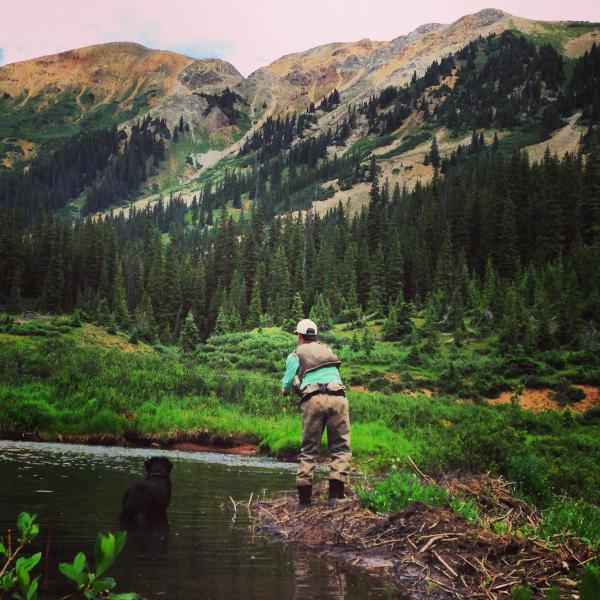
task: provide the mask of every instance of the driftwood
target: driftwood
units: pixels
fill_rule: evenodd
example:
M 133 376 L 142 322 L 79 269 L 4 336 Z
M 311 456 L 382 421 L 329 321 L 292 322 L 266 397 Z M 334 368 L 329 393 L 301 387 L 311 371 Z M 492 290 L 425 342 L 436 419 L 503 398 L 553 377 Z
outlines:
M 484 521 L 476 525 L 470 523 L 447 507 L 433 507 L 420 503 L 413 503 L 401 511 L 387 515 L 377 515 L 363 508 L 356 497 L 345 499 L 332 509 L 324 500 L 318 500 L 312 508 L 299 509 L 295 495 L 253 502 L 250 506 L 253 522 L 251 528 L 255 535 L 267 536 L 312 549 L 325 557 L 353 567 L 376 572 L 396 583 L 403 597 L 436 599 L 461 598 L 496 600 L 509 598 L 514 585 L 525 583 L 533 588 L 539 598 L 551 586 L 557 586 L 572 596 L 577 586 L 571 577 L 579 572 L 584 564 L 596 557 L 593 549 L 576 540 L 556 540 L 551 543 L 539 539 L 497 534 L 490 529 L 491 523 L 502 521 L 511 532 L 525 525 L 535 525 L 540 517 L 533 509 L 513 496 L 508 482 L 487 476 L 466 480 L 448 477 L 442 483 L 454 494 L 459 494 L 464 498 L 473 498 L 486 510 Z

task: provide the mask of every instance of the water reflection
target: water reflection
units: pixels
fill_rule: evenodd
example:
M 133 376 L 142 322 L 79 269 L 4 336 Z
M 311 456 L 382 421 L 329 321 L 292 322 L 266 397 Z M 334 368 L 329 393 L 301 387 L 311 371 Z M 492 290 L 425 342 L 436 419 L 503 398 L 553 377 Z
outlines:
M 168 513 L 168 526 L 154 531 L 136 531 L 129 535 L 125 549 L 109 573 L 117 579 L 121 591 L 134 590 L 149 599 L 188 600 L 292 600 L 317 599 L 322 600 L 379 599 L 388 598 L 382 585 L 372 577 L 344 571 L 309 554 L 291 551 L 289 547 L 252 538 L 248 533 L 249 516 L 241 509 L 234 515 L 223 508 L 233 499 L 246 502 L 262 490 L 291 489 L 294 484 L 293 465 L 280 465 L 254 458 L 171 452 L 0 442 L 0 479 L 3 483 L 3 501 L 0 506 L 0 535 L 13 526 L 17 515 L 22 509 L 39 514 L 42 530 L 37 547 L 45 552 L 48 545 L 48 578 L 42 580 L 41 598 L 57 598 L 68 590 L 58 572 L 58 563 L 72 558 L 81 549 L 91 558 L 97 533 L 117 530 L 123 490 L 139 481 L 145 459 L 156 454 L 167 457 L 173 463 L 171 504 Z
M 313 566 L 314 556 L 303 551 L 294 549 L 292 552 L 292 558 L 294 570 L 294 589 L 293 600 L 304 600 L 312 598 L 317 599 L 324 596 L 317 596 L 313 595 L 313 583 L 314 571 Z M 348 584 L 346 574 L 339 566 L 331 563 L 323 563 L 323 590 L 319 590 L 319 594 L 325 592 L 327 598 L 338 600 L 344 600 L 355 597 L 348 593 Z

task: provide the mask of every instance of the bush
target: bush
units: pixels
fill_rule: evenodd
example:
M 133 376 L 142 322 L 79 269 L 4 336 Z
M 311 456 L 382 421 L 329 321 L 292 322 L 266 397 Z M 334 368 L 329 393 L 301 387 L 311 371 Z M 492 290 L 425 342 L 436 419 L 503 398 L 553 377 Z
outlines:
M 540 458 L 532 454 L 511 456 L 508 461 L 507 470 L 506 474 L 509 480 L 515 483 L 520 494 L 536 504 L 544 504 L 550 499 L 550 488 L 546 466 Z

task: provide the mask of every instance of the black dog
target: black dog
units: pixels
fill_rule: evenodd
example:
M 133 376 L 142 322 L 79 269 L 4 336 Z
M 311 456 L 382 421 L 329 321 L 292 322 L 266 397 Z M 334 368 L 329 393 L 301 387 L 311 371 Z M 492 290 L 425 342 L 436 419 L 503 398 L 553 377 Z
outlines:
M 148 475 L 144 480 L 129 487 L 124 495 L 122 511 L 119 518 L 121 528 L 130 531 L 168 530 L 167 510 L 170 502 L 172 485 L 169 477 L 173 466 L 169 460 L 163 457 L 152 457 L 144 463 Z

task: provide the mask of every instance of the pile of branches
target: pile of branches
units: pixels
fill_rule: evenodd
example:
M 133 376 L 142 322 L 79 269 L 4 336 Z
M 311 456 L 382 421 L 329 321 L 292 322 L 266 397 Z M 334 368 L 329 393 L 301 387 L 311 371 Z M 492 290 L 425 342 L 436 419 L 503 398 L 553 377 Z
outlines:
M 494 600 L 510 597 L 512 589 L 519 584 L 526 584 L 540 594 L 553 585 L 571 593 L 576 592 L 576 582 L 568 576 L 579 571 L 596 556 L 590 547 L 578 541 L 562 542 L 551 547 L 541 540 L 532 538 L 524 539 L 509 534 L 499 535 L 479 525 L 473 525 L 447 507 L 433 507 L 418 502 L 411 504 L 401 511 L 386 515 L 375 514 L 363 508 L 356 497 L 345 499 L 333 508 L 323 501 L 309 508 L 299 509 L 296 496 L 286 496 L 275 499 L 258 501 L 250 507 L 254 520 L 252 528 L 256 535 L 265 535 L 313 549 L 323 556 L 349 566 L 377 572 L 397 584 L 406 597 L 431 599 L 464 598 Z M 477 485 L 457 482 L 452 485 L 466 487 L 461 491 L 475 494 L 478 485 L 488 484 L 485 497 L 498 513 L 509 519 L 513 514 L 516 522 L 537 523 L 537 517 L 531 509 L 510 495 L 502 484 L 480 481 Z

